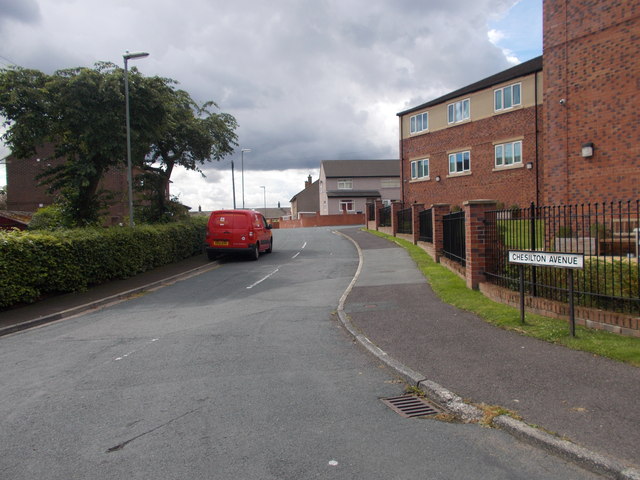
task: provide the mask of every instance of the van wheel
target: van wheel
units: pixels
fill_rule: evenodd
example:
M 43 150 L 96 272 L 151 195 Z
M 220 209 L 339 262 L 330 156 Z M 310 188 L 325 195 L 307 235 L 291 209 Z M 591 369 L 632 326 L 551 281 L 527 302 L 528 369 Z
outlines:
M 273 237 L 270 241 L 270 243 L 269 248 L 264 252 L 267 253 L 271 253 L 273 248 Z
M 258 260 L 260 254 L 259 249 L 259 244 L 256 244 L 251 254 L 251 259 L 254 260 Z

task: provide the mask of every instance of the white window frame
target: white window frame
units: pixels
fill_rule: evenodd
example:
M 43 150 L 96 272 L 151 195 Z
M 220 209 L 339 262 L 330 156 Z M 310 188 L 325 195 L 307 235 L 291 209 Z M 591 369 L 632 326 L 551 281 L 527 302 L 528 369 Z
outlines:
M 340 190 L 352 190 L 353 188 L 353 179 L 349 178 L 344 178 L 342 179 L 338 179 L 337 184 L 337 189 Z
M 499 112 L 512 109 L 521 106 L 522 102 L 522 85 L 520 82 L 512 84 L 494 90 L 494 111 Z M 517 90 L 517 102 L 514 94 Z M 509 106 L 505 106 L 508 102 Z
M 339 210 L 341 213 L 345 211 L 350 212 L 355 212 L 355 203 L 353 199 L 341 199 L 339 202 Z M 344 210 L 343 205 L 351 205 L 352 209 L 345 209 Z
M 464 173 L 471 171 L 471 167 L 470 150 L 465 150 L 463 151 L 455 152 L 448 154 L 449 164 L 449 174 L 452 175 Z M 459 162 L 459 157 L 462 164 L 462 169 L 458 170 Z M 465 169 L 465 156 L 467 157 L 466 162 L 467 164 Z M 452 164 L 455 167 L 452 171 Z
M 429 158 L 420 159 L 411 161 L 411 179 L 413 180 L 424 179 L 428 179 L 430 175 L 429 168 Z
M 447 118 L 448 124 L 453 124 L 462 122 L 470 119 L 470 98 L 467 98 L 447 105 Z
M 413 134 L 420 133 L 429 129 L 428 124 L 429 120 L 428 116 L 428 112 L 424 112 L 410 117 L 410 133 Z
M 494 164 L 496 168 L 502 168 L 514 165 L 520 165 L 523 163 L 522 156 L 522 140 L 508 142 L 494 145 Z

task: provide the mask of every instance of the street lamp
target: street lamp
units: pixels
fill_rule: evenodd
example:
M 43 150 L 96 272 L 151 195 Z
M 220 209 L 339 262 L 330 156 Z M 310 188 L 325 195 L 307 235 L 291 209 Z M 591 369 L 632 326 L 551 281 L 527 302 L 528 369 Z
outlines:
M 266 186 L 261 186 L 259 187 L 263 189 L 264 201 L 264 213 L 265 219 L 267 215 L 266 202 Z
M 244 175 L 243 160 L 243 156 L 245 152 L 251 152 L 251 149 L 246 148 L 242 148 L 244 149 L 241 149 L 241 167 L 242 187 L 242 207 L 244 210 L 245 206 L 244 187 Z
M 233 208 L 235 211 L 236 207 L 235 186 L 234 167 L 234 162 L 232 158 L 231 160 L 231 164 L 232 182 L 232 186 L 233 204 Z
M 126 128 L 127 150 L 127 169 L 128 191 L 129 226 L 134 227 L 133 212 L 133 203 L 132 180 L 131 146 L 130 131 L 129 95 L 128 78 L 128 60 L 147 57 L 149 54 L 145 52 L 137 52 L 131 53 L 127 50 L 123 56 L 124 62 L 125 104 L 126 102 Z

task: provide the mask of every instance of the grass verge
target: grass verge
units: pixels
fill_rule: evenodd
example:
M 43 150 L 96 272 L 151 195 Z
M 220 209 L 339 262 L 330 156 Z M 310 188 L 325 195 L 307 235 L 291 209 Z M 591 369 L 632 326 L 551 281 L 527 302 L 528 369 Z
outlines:
M 444 267 L 434 262 L 424 250 L 408 241 L 375 231 L 366 230 L 370 233 L 396 243 L 406 249 L 426 278 L 434 291 L 442 300 L 461 309 L 475 313 L 489 323 L 504 329 L 515 331 L 521 334 L 574 349 L 583 351 L 640 367 L 640 338 L 628 337 L 603 331 L 590 329 L 576 325 L 576 337 L 571 337 L 567 321 L 560 320 L 529 313 L 525 314 L 525 324 L 520 323 L 520 313 L 518 309 L 492 301 L 478 291 L 467 289 L 465 281 Z

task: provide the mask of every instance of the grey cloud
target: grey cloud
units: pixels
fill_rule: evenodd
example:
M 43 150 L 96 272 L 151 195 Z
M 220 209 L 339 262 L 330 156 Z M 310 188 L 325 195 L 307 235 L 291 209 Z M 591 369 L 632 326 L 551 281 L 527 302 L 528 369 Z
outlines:
M 35 0 L 0 0 L 0 22 L 10 19 L 25 23 L 35 23 L 39 21 L 40 17 L 40 12 L 38 4 Z

